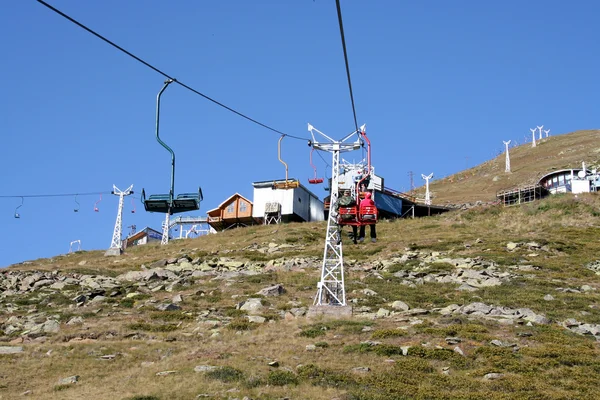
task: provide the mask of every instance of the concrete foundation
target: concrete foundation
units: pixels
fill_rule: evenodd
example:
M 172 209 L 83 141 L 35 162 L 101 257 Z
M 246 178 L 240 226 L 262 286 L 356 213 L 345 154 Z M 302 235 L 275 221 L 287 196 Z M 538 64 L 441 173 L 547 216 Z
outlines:
M 119 256 L 122 254 L 122 250 L 119 248 L 109 248 L 105 253 L 104 255 L 107 256 Z
M 321 317 L 320 316 L 331 318 L 348 318 L 352 317 L 352 306 L 347 305 L 345 306 L 336 306 L 322 305 L 320 306 L 310 306 L 306 316 L 309 318 Z

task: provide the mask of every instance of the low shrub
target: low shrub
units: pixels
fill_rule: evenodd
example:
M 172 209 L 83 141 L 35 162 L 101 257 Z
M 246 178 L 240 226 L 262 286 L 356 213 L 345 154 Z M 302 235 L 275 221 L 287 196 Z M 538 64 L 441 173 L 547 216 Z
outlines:
M 325 335 L 325 331 L 328 330 L 324 327 L 319 327 L 313 326 L 302 330 L 299 335 L 303 337 L 312 338 L 314 338 Z
M 174 324 L 152 324 L 141 322 L 137 322 L 139 323 L 128 324 L 126 328 L 133 330 L 137 330 L 153 332 L 171 332 L 177 330 L 178 326 Z
M 268 374 L 267 379 L 267 383 L 274 386 L 297 385 L 298 383 L 298 379 L 296 375 L 292 372 L 283 370 L 277 371 L 272 371 Z
M 205 376 L 212 379 L 219 380 L 223 382 L 232 382 L 239 381 L 243 379 L 243 372 L 235 368 L 229 366 L 225 366 L 211 371 L 206 372 Z
M 251 322 L 244 318 L 236 318 L 231 321 L 229 325 L 227 325 L 227 329 L 237 331 L 246 331 L 254 329 L 259 325 L 256 324 Z
M 404 330 L 398 329 L 383 329 L 379 330 L 375 330 L 372 335 L 373 340 L 374 339 L 382 339 L 389 338 L 406 336 L 407 334 L 408 333 Z

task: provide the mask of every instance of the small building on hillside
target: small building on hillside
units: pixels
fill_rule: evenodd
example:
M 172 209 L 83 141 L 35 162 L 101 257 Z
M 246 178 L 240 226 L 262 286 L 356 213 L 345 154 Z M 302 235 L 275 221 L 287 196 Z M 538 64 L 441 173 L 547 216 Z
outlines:
M 539 180 L 539 184 L 552 194 L 561 193 L 584 193 L 593 191 L 597 191 L 597 188 L 600 187 L 599 176 L 596 170 L 591 171 L 584 168 L 564 169 L 554 171 L 545 175 Z
M 137 232 L 130 234 L 127 238 L 123 240 L 123 247 L 125 248 L 138 245 L 141 245 L 153 242 L 160 242 L 162 238 L 162 233 L 155 230 L 149 227 L 146 227 L 141 230 Z
M 591 171 L 586 169 L 584 164 L 582 168 L 562 169 L 550 172 L 541 177 L 536 184 L 523 186 L 502 190 L 497 193 L 497 197 L 500 202 L 506 206 L 517 205 L 537 200 L 551 194 L 566 193 L 585 193 L 598 191 L 600 187 L 600 176 L 595 169 Z
M 253 183 L 254 190 L 253 199 L 254 205 L 252 213 L 252 217 L 265 223 L 292 222 L 299 222 L 324 221 L 324 209 L 323 202 L 314 194 L 296 180 L 291 178 L 290 180 L 263 181 Z M 289 189 L 280 188 L 291 182 L 292 184 Z
M 211 227 L 217 231 L 222 231 L 231 228 L 252 225 L 261 223 L 261 220 L 254 217 L 253 212 L 254 207 L 252 202 L 238 193 L 236 193 L 224 201 L 216 208 L 208 211 L 207 214 L 208 215 L 207 222 Z

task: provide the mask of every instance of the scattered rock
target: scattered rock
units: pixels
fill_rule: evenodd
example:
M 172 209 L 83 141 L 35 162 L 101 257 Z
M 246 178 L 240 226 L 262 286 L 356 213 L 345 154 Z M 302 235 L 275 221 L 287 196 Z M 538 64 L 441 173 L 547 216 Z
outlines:
M 68 325 L 74 325 L 83 324 L 84 320 L 83 319 L 81 316 L 76 316 L 78 317 L 73 317 L 65 324 Z
M 376 316 L 379 318 L 384 318 L 389 316 L 390 315 L 390 311 L 386 309 L 382 308 L 380 308 L 377 313 Z
M 13 354 L 22 353 L 23 351 L 23 347 L 17 346 L 0 346 L 0 354 Z
M 507 250 L 512 251 L 516 249 L 519 245 L 518 243 L 510 242 L 508 242 L 506 246 Z
M 264 306 L 263 306 L 260 298 L 250 298 L 245 301 L 239 304 L 237 308 L 241 310 L 246 311 L 250 314 L 257 314 L 261 312 L 264 308 Z
M 446 338 L 445 339 L 446 343 L 451 345 L 453 344 L 457 344 L 463 341 L 463 340 L 457 337 L 448 337 Z
M 183 302 L 183 298 L 181 294 L 176 294 L 178 295 L 173 296 L 172 301 L 172 303 L 176 304 L 179 303 Z
M 70 376 L 59 380 L 58 384 L 61 385 L 67 385 L 74 384 L 78 382 L 80 377 L 79 375 L 73 375 L 75 376 Z
M 171 303 L 165 303 L 161 304 L 155 305 L 155 308 L 160 311 L 174 311 L 181 310 L 181 307 L 175 304 Z
M 261 323 L 265 323 L 266 319 L 264 317 L 256 315 L 250 315 L 246 318 L 250 321 L 248 322 L 263 324 Z
M 164 371 L 158 372 L 154 375 L 159 376 L 165 376 L 175 374 L 179 371 L 173 370 L 166 370 L 168 371 Z
M 505 375 L 501 373 L 489 373 L 484 375 L 484 379 L 487 380 L 494 380 L 499 379 L 504 377 Z
M 260 291 L 255 294 L 266 296 L 278 296 L 284 293 L 285 291 L 284 287 L 280 284 L 276 284 L 276 285 L 261 289 Z
M 216 370 L 220 367 L 215 366 L 205 365 L 199 365 L 194 368 L 195 373 L 196 372 L 207 372 Z
M 458 354 L 462 356 L 464 356 L 464 352 L 463 351 L 460 347 L 456 346 L 457 347 L 454 347 L 453 351 Z
M 392 308 L 396 310 L 404 311 L 408 311 L 410 308 L 407 304 L 401 301 L 394 301 L 391 305 Z

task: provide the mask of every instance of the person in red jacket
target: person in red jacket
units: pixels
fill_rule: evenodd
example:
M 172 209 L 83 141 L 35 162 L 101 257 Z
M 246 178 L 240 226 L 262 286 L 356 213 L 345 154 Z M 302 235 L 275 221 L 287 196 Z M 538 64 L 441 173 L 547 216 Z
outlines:
M 366 207 L 375 207 L 375 204 L 371 197 L 372 197 L 371 193 L 367 192 L 364 199 L 360 201 L 359 207 L 360 211 Z M 374 244 L 376 241 L 376 224 L 370 224 L 370 234 L 371 240 Z M 365 225 L 360 226 L 359 238 L 359 242 L 363 242 L 365 235 Z M 362 214 L 362 211 L 359 212 Z

